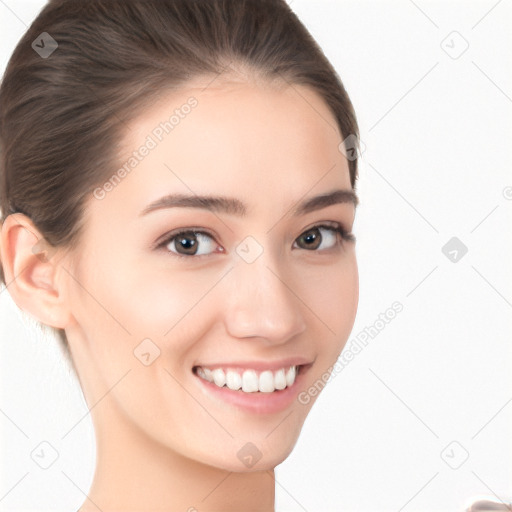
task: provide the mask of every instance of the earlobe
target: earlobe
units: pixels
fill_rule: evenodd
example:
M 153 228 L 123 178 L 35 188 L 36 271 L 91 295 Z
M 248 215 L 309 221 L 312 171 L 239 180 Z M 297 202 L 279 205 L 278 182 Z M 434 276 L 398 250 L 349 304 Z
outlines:
M 64 328 L 69 320 L 68 306 L 64 299 L 64 292 L 57 279 L 58 271 L 58 251 L 47 242 L 35 226 L 29 217 L 20 213 L 8 215 L 1 227 L 1 238 L 0 251 L 4 274 L 9 293 L 18 307 L 40 322 L 53 327 Z

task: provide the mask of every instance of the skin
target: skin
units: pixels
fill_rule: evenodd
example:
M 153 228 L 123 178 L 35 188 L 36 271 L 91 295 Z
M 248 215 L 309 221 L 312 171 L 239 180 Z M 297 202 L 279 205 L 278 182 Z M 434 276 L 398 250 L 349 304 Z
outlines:
M 78 247 L 59 251 L 46 262 L 35 256 L 31 249 L 41 236 L 31 221 L 21 214 L 9 215 L 2 228 L 2 255 L 6 276 L 10 292 L 19 307 L 46 324 L 65 329 L 83 390 L 94 422 L 97 444 L 97 465 L 92 486 L 80 511 L 145 510 L 177 511 L 273 511 L 275 490 L 274 468 L 291 453 L 316 396 L 306 405 L 295 399 L 287 409 L 272 414 L 255 414 L 205 396 L 192 369 L 196 364 L 237 360 L 275 360 L 299 355 L 313 362 L 301 390 L 307 390 L 338 358 L 354 324 L 358 301 L 358 274 L 354 242 L 340 241 L 329 249 L 330 231 L 321 231 L 325 244 L 315 250 L 298 247 L 293 243 L 305 232 L 323 221 L 341 224 L 351 232 L 356 209 L 352 203 L 337 204 L 294 218 L 291 208 L 305 198 L 341 189 L 351 190 L 348 163 L 338 147 L 343 139 L 330 110 L 318 94 L 303 86 L 271 85 L 259 81 L 219 80 L 207 87 L 208 80 L 168 94 L 131 124 L 122 142 L 126 156 L 141 146 L 154 128 L 193 95 L 199 103 L 102 201 L 92 197 L 87 204 L 85 231 Z M 246 217 L 191 208 L 161 209 L 140 217 L 139 213 L 153 201 L 170 192 L 232 196 L 247 204 Z M 151 244 L 173 229 L 194 227 L 210 231 L 216 236 L 199 242 L 207 256 L 176 257 L 177 243 L 155 250 Z M 148 337 L 158 346 L 161 355 L 147 367 L 134 356 L 133 349 Z M 264 251 L 251 265 L 238 256 L 235 249 L 250 234 Z M 261 451 L 262 458 L 249 469 L 236 455 L 249 440 Z

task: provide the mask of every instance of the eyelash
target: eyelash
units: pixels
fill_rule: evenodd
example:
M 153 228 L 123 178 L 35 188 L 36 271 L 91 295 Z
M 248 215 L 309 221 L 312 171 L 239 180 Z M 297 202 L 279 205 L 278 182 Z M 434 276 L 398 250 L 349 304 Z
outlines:
M 211 254 L 201 255 L 185 255 L 167 250 L 166 247 L 175 239 L 182 235 L 191 233 L 196 234 L 205 235 L 209 237 L 213 240 L 215 240 L 214 235 L 204 230 L 193 228 L 187 228 L 167 234 L 164 240 L 156 245 L 155 249 L 160 250 L 164 250 L 173 256 L 184 259 L 199 258 L 212 256 Z M 345 243 L 356 243 L 356 236 L 351 232 L 347 231 L 341 224 L 337 223 L 335 225 L 323 224 L 322 223 L 313 226 L 302 233 L 298 238 L 304 234 L 315 229 L 322 228 L 331 231 L 340 235 L 342 240 L 341 245 L 345 245 Z M 310 252 L 323 252 L 316 250 L 311 250 Z

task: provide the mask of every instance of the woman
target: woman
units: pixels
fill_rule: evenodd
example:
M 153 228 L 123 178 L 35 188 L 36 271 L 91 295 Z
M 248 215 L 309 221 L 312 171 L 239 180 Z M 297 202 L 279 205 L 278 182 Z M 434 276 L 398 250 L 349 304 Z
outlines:
M 18 307 L 57 331 L 75 369 L 91 413 L 96 433 L 97 465 L 92 486 L 80 510 L 274 511 L 274 468 L 289 455 L 298 439 L 303 423 L 350 334 L 358 305 L 358 277 L 353 226 L 356 206 L 358 128 L 352 105 L 335 70 L 284 0 L 56 1 L 50 1 L 19 43 L 9 63 L 0 90 L 1 191 L 2 229 L 1 244 L 2 278 Z

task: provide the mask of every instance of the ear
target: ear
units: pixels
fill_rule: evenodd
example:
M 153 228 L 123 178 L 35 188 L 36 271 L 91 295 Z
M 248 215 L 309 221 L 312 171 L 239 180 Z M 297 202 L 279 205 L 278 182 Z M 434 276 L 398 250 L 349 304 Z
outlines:
M 13 213 L 6 218 L 1 227 L 1 234 L 0 255 L 4 272 L 6 285 L 12 298 L 19 308 L 43 324 L 62 329 L 70 322 L 71 317 L 65 295 L 64 281 L 60 282 L 58 278 L 62 273 L 58 272 L 60 252 L 46 241 L 27 215 L 19 213 Z

